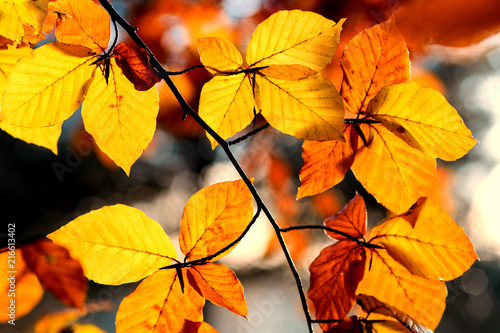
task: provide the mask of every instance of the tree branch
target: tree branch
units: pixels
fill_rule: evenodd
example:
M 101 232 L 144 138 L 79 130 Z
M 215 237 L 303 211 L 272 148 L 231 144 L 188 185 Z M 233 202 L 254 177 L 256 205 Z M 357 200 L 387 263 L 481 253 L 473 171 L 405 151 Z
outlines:
M 252 194 L 259 208 L 263 211 L 273 227 L 286 259 L 295 280 L 308 326 L 309 332 L 313 333 L 312 320 L 308 308 L 306 297 L 300 276 L 291 256 L 287 248 L 279 226 L 260 196 L 258 192 L 232 153 L 228 145 L 211 127 L 207 125 L 187 103 L 171 79 L 168 75 L 168 71 L 163 67 L 137 33 L 137 29 L 128 23 L 114 8 L 107 0 L 98 0 L 104 8 L 108 12 L 112 19 L 119 23 L 138 46 L 147 50 L 150 56 L 150 63 L 167 84 L 176 98 L 183 110 L 185 118 L 188 114 L 219 144 L 234 167 Z

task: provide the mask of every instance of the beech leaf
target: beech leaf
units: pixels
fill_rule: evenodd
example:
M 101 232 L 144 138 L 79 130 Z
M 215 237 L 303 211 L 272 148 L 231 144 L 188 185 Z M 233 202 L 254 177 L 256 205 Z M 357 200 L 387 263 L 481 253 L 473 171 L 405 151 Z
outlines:
M 316 311 L 316 319 L 322 320 L 341 319 L 345 318 L 354 304 L 355 300 L 355 292 L 359 282 L 363 279 L 365 260 L 366 258 L 365 249 L 357 244 L 349 240 L 341 240 L 336 243 L 323 249 L 319 256 L 312 262 L 309 268 L 311 275 L 310 287 L 308 293 L 308 297 L 313 301 Z M 320 323 L 321 327 L 326 330 L 334 326 L 334 323 Z
M 351 168 L 357 178 L 368 192 L 372 194 L 380 203 L 393 212 L 398 214 L 406 211 L 421 197 L 431 196 L 434 190 L 436 179 L 436 159 L 429 158 L 419 151 L 409 146 L 380 124 L 362 124 L 361 128 L 369 143 L 368 147 L 360 143 L 353 164 Z
M 152 67 L 149 62 L 149 54 L 145 49 L 129 44 L 125 42 L 121 42 L 112 50 L 115 55 L 115 61 L 129 81 L 134 84 L 135 89 L 141 91 L 146 91 L 148 90 L 161 80 Z
M 327 140 L 343 140 L 344 112 L 343 104 L 339 94 L 332 83 L 319 74 L 294 81 L 274 79 L 269 77 L 259 77 L 257 84 L 259 88 L 259 96 L 261 113 L 272 126 L 284 133 L 292 135 L 297 138 L 320 141 Z
M 83 274 L 83 270 L 79 261 L 71 258 L 67 249 L 54 243 L 47 239 L 42 239 L 23 247 L 22 254 L 30 270 L 36 274 L 40 282 L 45 290 L 50 292 L 65 304 L 78 308 L 83 308 L 86 299 L 87 287 L 87 280 Z
M 339 212 L 331 217 L 324 220 L 325 226 L 338 230 L 357 238 L 363 238 L 366 232 L 367 219 L 365 203 L 362 197 L 357 192 L 355 197 Z M 327 230 L 327 234 L 331 237 L 339 240 L 348 238 L 344 236 Z
M 213 74 L 223 75 L 226 72 L 235 72 L 242 69 L 243 60 L 241 54 L 232 43 L 222 38 L 216 37 L 207 37 L 196 39 L 196 42 L 200 56 L 201 61 L 207 70 Z
M 343 19 L 337 23 L 316 13 L 298 10 L 279 11 L 260 23 L 254 32 L 246 50 L 246 61 L 250 68 L 274 65 L 302 65 L 319 73 L 331 60 L 336 50 L 340 35 Z
M 93 52 L 98 54 L 106 50 L 110 37 L 110 17 L 106 10 L 92 0 L 59 0 L 50 3 L 50 7 L 59 14 L 56 24 L 56 37 L 60 42 L 88 47 Z
M 414 319 L 430 329 L 434 331 L 440 321 L 446 305 L 446 301 L 447 290 L 444 281 L 426 279 L 416 275 L 411 274 L 408 270 L 393 259 L 385 250 L 377 249 L 370 250 L 371 258 L 367 258 L 365 272 L 363 280 L 359 284 L 355 294 L 364 294 L 376 297 L 379 300 L 406 313 Z
M 200 295 L 217 305 L 224 307 L 236 314 L 243 316 L 247 315 L 248 311 L 243 292 L 243 288 L 233 271 L 226 266 L 212 263 L 208 263 L 201 265 L 196 265 L 191 267 L 187 270 L 187 274 L 189 281 L 194 289 L 198 291 Z
M 130 282 L 136 282 L 154 272 L 160 268 L 168 265 L 176 256 L 176 252 L 172 243 L 158 222 L 151 219 L 138 209 L 119 204 L 112 206 L 107 206 L 80 216 L 47 236 L 57 244 L 65 246 L 70 252 L 71 256 L 79 260 L 83 267 L 85 276 L 101 284 L 117 285 Z
M 389 254 L 412 273 L 429 279 L 451 280 L 461 276 L 478 258 L 473 246 L 463 229 L 438 205 L 427 198 L 420 198 L 408 213 L 391 218 L 372 230 L 371 235 L 374 243 L 383 245 Z
M 345 102 L 346 109 L 352 113 L 365 112 L 370 101 L 384 86 L 408 81 L 410 74 L 410 64 L 408 52 L 404 39 L 397 29 L 395 21 L 392 19 L 369 28 L 350 40 L 342 54 L 340 65 L 344 74 L 341 86 L 341 94 Z
M 368 113 L 399 137 L 405 141 L 411 146 L 420 150 L 430 157 L 437 157 L 449 161 L 455 160 L 465 155 L 477 142 L 473 137 L 469 129 L 465 126 L 461 117 L 457 112 L 438 91 L 422 86 L 417 83 L 411 82 L 384 87 L 371 102 L 368 108 Z
M 10 74 L 5 87 L 1 106 L 0 121 L 8 124 L 25 127 L 50 127 L 59 125 L 73 114 L 83 101 L 93 77 L 95 69 L 91 64 L 93 60 L 88 49 L 78 46 L 74 46 L 58 43 L 49 43 L 34 50 L 18 62 Z
M 39 0 L 35 1 L 27 0 L 5 0 L 0 3 L 0 35 L 17 42 L 23 42 L 26 34 L 30 34 L 39 35 L 41 31 L 43 22 L 47 14 L 49 0 Z M 33 28 L 33 31 L 26 31 L 27 27 Z
M 195 260 L 214 255 L 229 245 L 241 235 L 251 221 L 253 212 L 252 196 L 243 180 L 219 183 L 203 188 L 192 196 L 185 206 L 181 221 L 179 241 L 180 247 L 188 260 Z M 228 253 L 233 249 L 231 248 L 211 259 L 212 262 Z
M 82 108 L 82 116 L 85 128 L 93 137 L 100 149 L 129 175 L 131 166 L 141 155 L 152 140 L 156 127 L 156 120 L 159 109 L 159 96 L 155 86 L 147 91 L 139 91 L 135 89 L 133 84 L 122 74 L 114 59 L 111 59 L 110 64 L 109 77 L 107 81 L 101 70 L 97 70 L 95 78 L 90 87 Z
M 184 324 L 180 333 L 218 333 L 218 331 L 216 330 L 206 322 L 195 322 L 187 320 L 186 320 Z
M 168 269 L 156 272 L 140 283 L 133 293 L 124 298 L 119 307 L 115 320 L 117 333 L 125 332 L 148 333 L 181 332 L 184 325 L 185 319 L 192 321 L 198 322 L 203 320 L 203 314 L 202 309 L 206 300 L 201 296 L 188 284 L 184 284 L 184 290 L 182 290 L 177 271 L 173 269 Z M 183 273 L 185 282 L 185 273 Z

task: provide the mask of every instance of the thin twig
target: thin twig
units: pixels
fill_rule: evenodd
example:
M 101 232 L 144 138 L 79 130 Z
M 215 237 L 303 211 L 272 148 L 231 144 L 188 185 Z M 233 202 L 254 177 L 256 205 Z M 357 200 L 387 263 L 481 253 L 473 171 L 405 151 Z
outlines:
M 234 140 L 230 141 L 227 142 L 229 146 L 236 144 L 247 139 L 252 136 L 269 127 L 271 125 L 268 123 L 264 125 L 254 130 L 253 130 L 245 135 L 242 136 Z
M 107 0 L 99 0 L 101 4 L 106 10 L 112 18 L 116 20 L 125 30 L 138 46 L 147 50 L 150 55 L 150 62 L 153 67 L 160 74 L 167 74 L 167 76 L 163 78 L 176 98 L 183 110 L 185 116 L 189 115 L 219 144 L 234 167 L 252 194 L 257 204 L 262 210 L 272 225 L 291 271 L 295 280 L 306 320 L 309 332 L 313 333 L 312 320 L 308 308 L 306 297 L 300 276 L 291 256 L 288 250 L 279 226 L 260 196 L 258 192 L 234 156 L 230 149 L 228 144 L 209 126 L 201 119 L 195 111 L 191 108 L 168 75 L 167 70 L 161 65 L 147 46 L 138 35 L 136 32 L 137 29 L 128 23 L 114 8 Z
M 358 244 L 367 248 L 374 248 L 383 249 L 383 247 L 379 245 L 370 243 L 363 240 L 355 237 L 349 234 L 336 229 L 321 225 L 301 225 L 299 226 L 293 226 L 285 228 L 280 228 L 281 232 L 287 232 L 295 230 L 313 229 L 317 229 L 329 231 L 343 236 L 354 242 L 358 243 Z

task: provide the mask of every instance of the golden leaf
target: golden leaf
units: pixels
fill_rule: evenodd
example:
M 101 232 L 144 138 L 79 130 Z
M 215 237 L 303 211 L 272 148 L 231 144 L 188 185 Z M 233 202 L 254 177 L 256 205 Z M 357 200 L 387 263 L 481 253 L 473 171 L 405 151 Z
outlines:
M 242 69 L 243 60 L 241 54 L 232 43 L 222 38 L 214 37 L 197 38 L 196 42 L 200 56 L 201 61 L 207 70 L 213 74 L 220 75 L 224 74 L 224 72 L 235 72 Z
M 32 27 L 35 35 L 40 34 L 43 22 L 47 14 L 49 0 L 39 0 L 35 1 L 27 0 L 5 0 L 0 3 L 0 35 L 18 42 L 22 42 L 26 33 L 25 26 Z

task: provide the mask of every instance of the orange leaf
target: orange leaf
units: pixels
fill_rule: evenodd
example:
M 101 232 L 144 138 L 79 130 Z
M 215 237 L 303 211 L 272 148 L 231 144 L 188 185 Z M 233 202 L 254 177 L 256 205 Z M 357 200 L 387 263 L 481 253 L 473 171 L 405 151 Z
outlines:
M 369 193 L 373 195 L 380 203 L 393 212 L 398 214 L 406 211 L 416 202 L 418 198 L 432 195 L 436 180 L 436 163 L 435 159 L 427 157 L 421 152 L 409 146 L 380 124 L 362 124 L 361 128 L 369 143 L 369 148 L 362 145 L 358 148 L 352 168 L 355 175 Z
M 251 220 L 253 212 L 252 195 L 242 180 L 219 183 L 201 189 L 190 198 L 185 207 L 181 221 L 179 243 L 182 251 L 186 256 L 188 260 L 194 260 L 211 256 L 224 249 L 239 238 Z M 211 259 L 212 261 L 230 252 L 231 248 Z
M 58 13 L 59 17 L 56 23 L 56 36 L 59 42 L 84 46 L 89 48 L 94 52 L 98 54 L 106 50 L 110 37 L 110 16 L 106 11 L 92 0 L 58 0 L 55 2 L 50 2 L 50 8 Z
M 149 90 L 153 86 L 161 80 L 152 67 L 149 62 L 149 53 L 144 49 L 124 42 L 120 42 L 113 50 L 113 51 L 117 65 L 121 68 L 123 73 L 129 81 L 133 83 L 136 90 L 143 91 Z
M 182 328 L 181 333 L 218 333 L 218 331 L 216 330 L 206 322 L 195 322 L 187 320 L 186 320 L 183 327 Z
M 47 239 L 42 239 L 23 247 L 22 251 L 23 257 L 29 267 L 37 276 L 44 289 L 52 293 L 65 304 L 79 308 L 83 308 L 85 302 L 87 289 L 87 280 L 83 274 L 83 270 L 79 261 L 72 258 L 67 249 Z
M 243 68 L 243 60 L 241 54 L 232 43 L 222 38 L 216 37 L 207 37 L 196 39 L 196 42 L 200 56 L 201 61 L 208 71 L 215 75 L 221 75 L 228 72 L 235 72 Z
M 361 323 L 356 316 L 352 316 L 350 317 L 345 319 L 336 325 L 331 329 L 326 332 L 328 333 L 363 333 L 366 331 L 361 328 Z
M 405 313 L 380 301 L 373 296 L 363 295 L 358 295 L 356 299 L 357 299 L 357 303 L 361 306 L 363 310 L 369 314 L 372 313 L 376 313 L 392 317 L 398 320 L 405 327 L 412 332 L 417 333 L 432 333 L 432 331 L 428 329 L 419 323 L 415 321 Z
M 324 221 L 326 226 L 343 232 L 357 238 L 363 238 L 366 232 L 367 217 L 365 204 L 363 199 L 357 192 L 355 196 L 341 211 Z M 347 237 L 333 232 L 327 231 L 327 234 L 334 239 L 347 239 Z
M 212 263 L 207 263 L 203 265 L 196 265 L 189 268 L 187 272 L 189 281 L 194 288 L 205 298 L 210 300 L 215 304 L 226 308 L 234 313 L 242 316 L 246 316 L 248 311 L 242 287 L 234 272 L 226 266 Z
M 203 321 L 203 315 L 202 309 L 205 301 L 189 284 L 185 283 L 183 291 L 176 270 L 170 269 L 156 272 L 141 282 L 134 292 L 133 292 L 122 301 L 118 310 L 116 318 L 116 332 L 154 333 L 167 332 L 180 332 L 184 324 L 185 318 L 194 321 Z M 183 280 L 186 281 L 186 276 L 183 272 Z
M 313 301 L 316 311 L 316 319 L 324 320 L 331 319 L 343 319 L 349 312 L 354 304 L 355 298 L 355 292 L 358 284 L 363 278 L 366 255 L 364 248 L 351 241 L 341 240 L 336 243 L 323 249 L 319 256 L 312 262 L 309 268 L 311 273 L 310 286 L 308 293 L 308 297 Z M 321 323 L 321 327 L 325 330 L 334 326 L 334 323 Z
M 352 113 L 365 112 L 369 102 L 379 91 L 384 86 L 408 81 L 409 75 L 409 60 L 408 51 L 404 39 L 397 29 L 393 18 L 387 21 L 369 28 L 352 39 L 348 44 L 341 57 L 341 65 L 344 75 L 341 87 L 341 94 L 346 103 L 346 109 Z
M 389 254 L 412 273 L 424 277 L 432 279 L 449 280 L 455 279 L 464 273 L 478 258 L 473 246 L 463 229 L 438 205 L 427 198 L 420 198 L 415 205 L 407 213 L 391 218 L 371 231 L 373 242 L 383 245 Z
M 0 267 L 3 277 L 0 281 L 0 306 L 3 310 L 0 319 L 0 323 L 5 323 L 11 320 L 19 318 L 29 313 L 38 303 L 41 299 L 44 292 L 40 283 L 35 274 L 30 271 L 23 258 L 21 248 L 0 253 Z
M 344 134 L 345 142 L 338 140 L 318 142 L 305 140 L 302 147 L 303 163 L 299 176 L 302 181 L 297 194 L 297 199 L 323 192 L 339 183 L 343 180 L 346 173 L 351 167 L 354 160 L 354 156 L 355 150 L 352 145 L 353 141 L 357 143 L 357 138 L 351 125 L 344 126 Z M 356 139 L 355 141 L 350 138 Z
M 446 305 L 445 301 L 447 293 L 445 282 L 423 278 L 412 274 L 404 267 L 397 262 L 384 250 L 371 249 L 371 258 L 366 260 L 366 265 L 364 279 L 360 282 L 356 291 L 357 294 L 365 294 L 373 296 L 381 301 L 402 311 L 432 330 L 434 330 L 440 321 Z

